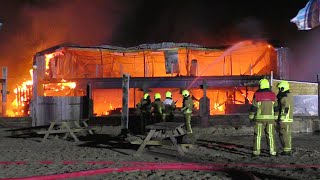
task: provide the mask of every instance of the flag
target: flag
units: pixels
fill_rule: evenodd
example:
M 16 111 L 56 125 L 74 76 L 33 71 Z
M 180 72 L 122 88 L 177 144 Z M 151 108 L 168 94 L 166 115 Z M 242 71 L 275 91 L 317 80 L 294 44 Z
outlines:
M 320 0 L 310 0 L 306 5 L 305 7 L 301 9 L 295 17 L 290 20 L 290 22 L 295 23 L 298 28 L 298 30 L 309 30 L 319 25 L 320 25 L 320 13 L 319 15 L 320 9 Z

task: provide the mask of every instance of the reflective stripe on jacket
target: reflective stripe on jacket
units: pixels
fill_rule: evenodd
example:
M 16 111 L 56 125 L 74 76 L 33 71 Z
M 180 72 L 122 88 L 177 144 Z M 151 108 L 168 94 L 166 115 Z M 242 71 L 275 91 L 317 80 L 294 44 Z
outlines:
M 254 115 L 254 119 L 257 120 L 274 120 L 274 107 L 276 99 L 276 95 L 271 90 L 267 89 L 262 89 L 264 90 L 259 90 L 256 92 L 255 93 L 253 98 L 252 105 L 249 111 L 249 115 Z

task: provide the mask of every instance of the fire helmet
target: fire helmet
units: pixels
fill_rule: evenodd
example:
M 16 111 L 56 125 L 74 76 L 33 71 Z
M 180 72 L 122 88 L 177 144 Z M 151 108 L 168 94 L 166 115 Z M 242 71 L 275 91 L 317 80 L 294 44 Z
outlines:
M 143 97 L 145 100 L 149 98 L 147 97 L 149 97 L 151 96 L 147 93 L 145 93 Z
M 264 78 L 265 79 L 262 79 L 259 81 L 260 89 L 266 89 L 270 88 L 270 85 L 268 80 Z
M 172 93 L 169 91 L 167 91 L 166 94 L 166 98 L 172 98 Z
M 289 90 L 290 89 L 290 85 L 289 85 L 288 81 L 283 80 L 283 81 L 280 82 L 277 86 L 280 90 L 280 91 L 284 92 Z
M 154 98 L 155 99 L 161 99 L 161 97 L 160 93 L 155 93 Z
M 183 89 L 182 94 L 184 97 L 188 97 L 190 95 L 188 90 L 184 90 Z

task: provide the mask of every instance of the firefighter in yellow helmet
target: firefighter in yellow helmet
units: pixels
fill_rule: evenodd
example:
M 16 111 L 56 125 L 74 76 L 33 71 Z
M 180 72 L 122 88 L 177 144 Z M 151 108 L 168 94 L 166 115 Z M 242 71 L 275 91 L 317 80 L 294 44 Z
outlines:
M 259 88 L 254 94 L 252 104 L 249 110 L 249 119 L 255 123 L 254 128 L 254 139 L 253 156 L 258 156 L 261 152 L 261 140 L 262 132 L 264 129 L 267 140 L 267 144 L 269 147 L 269 152 L 271 156 L 276 156 L 276 151 L 274 139 L 274 121 L 275 123 L 274 116 L 274 106 L 276 99 L 275 93 L 270 90 L 270 85 L 268 79 L 261 79 L 259 82 Z
M 183 102 L 181 111 L 183 112 L 184 116 L 186 129 L 188 134 L 190 134 L 192 133 L 191 122 L 191 117 L 194 104 L 192 98 L 191 98 L 188 90 L 183 90 L 182 93 L 183 98 Z
M 280 155 L 288 155 L 290 156 L 292 152 L 292 145 L 291 128 L 293 120 L 293 103 L 294 103 L 292 95 L 290 93 L 290 86 L 288 82 L 283 80 L 277 86 L 279 90 L 278 94 L 277 95 L 277 101 L 275 109 L 275 114 L 276 114 L 275 118 L 277 121 L 278 125 L 280 128 L 279 134 L 281 145 L 282 143 L 283 150 Z
M 162 122 L 163 118 L 163 112 L 165 108 L 163 102 L 161 101 L 161 97 L 160 93 L 155 93 L 154 97 L 154 101 L 152 103 L 152 108 L 153 122 L 155 123 Z
M 143 97 L 140 101 L 136 106 L 139 110 L 140 108 L 140 132 L 141 134 L 145 134 L 146 132 L 145 127 L 150 120 L 151 110 L 151 102 L 150 95 L 147 93 L 145 93 Z
M 163 103 L 165 107 L 163 114 L 163 120 L 164 122 L 169 121 L 171 121 L 172 122 L 174 118 L 174 110 L 176 109 L 176 105 L 172 98 L 172 93 L 169 91 L 167 91 L 166 94 L 166 98 L 163 102 Z

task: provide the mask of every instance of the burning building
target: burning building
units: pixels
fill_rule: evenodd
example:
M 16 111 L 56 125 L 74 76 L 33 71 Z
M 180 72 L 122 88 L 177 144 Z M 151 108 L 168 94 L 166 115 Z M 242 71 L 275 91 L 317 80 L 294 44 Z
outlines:
M 285 75 L 279 68 L 279 61 L 285 61 L 283 53 L 266 42 L 244 41 L 227 48 L 206 48 L 196 44 L 176 43 L 144 44 L 136 47 L 126 48 L 111 46 L 83 46 L 67 44 L 59 45 L 37 53 L 34 57 L 32 94 L 27 95 L 32 96 L 31 111 L 34 126 L 48 124 L 50 120 L 71 118 L 75 116 L 106 116 L 120 112 L 122 104 L 122 74 L 130 74 L 129 108 L 134 108 L 136 103 L 140 100 L 144 92 L 149 92 L 152 98 L 154 93 L 158 92 L 164 95 L 167 90 L 171 90 L 173 94 L 173 99 L 177 100 L 178 108 L 182 103 L 181 89 L 189 89 L 195 101 L 196 109 L 199 109 L 200 100 L 205 94 L 209 99 L 207 108 L 211 115 L 242 112 L 246 110 L 251 101 L 258 80 L 263 77 L 267 77 Z M 56 100 L 60 98 L 70 98 L 67 100 Z M 31 99 L 29 96 L 23 99 Z M 46 106 L 46 110 L 42 109 Z M 66 113 L 70 115 L 62 115 Z

